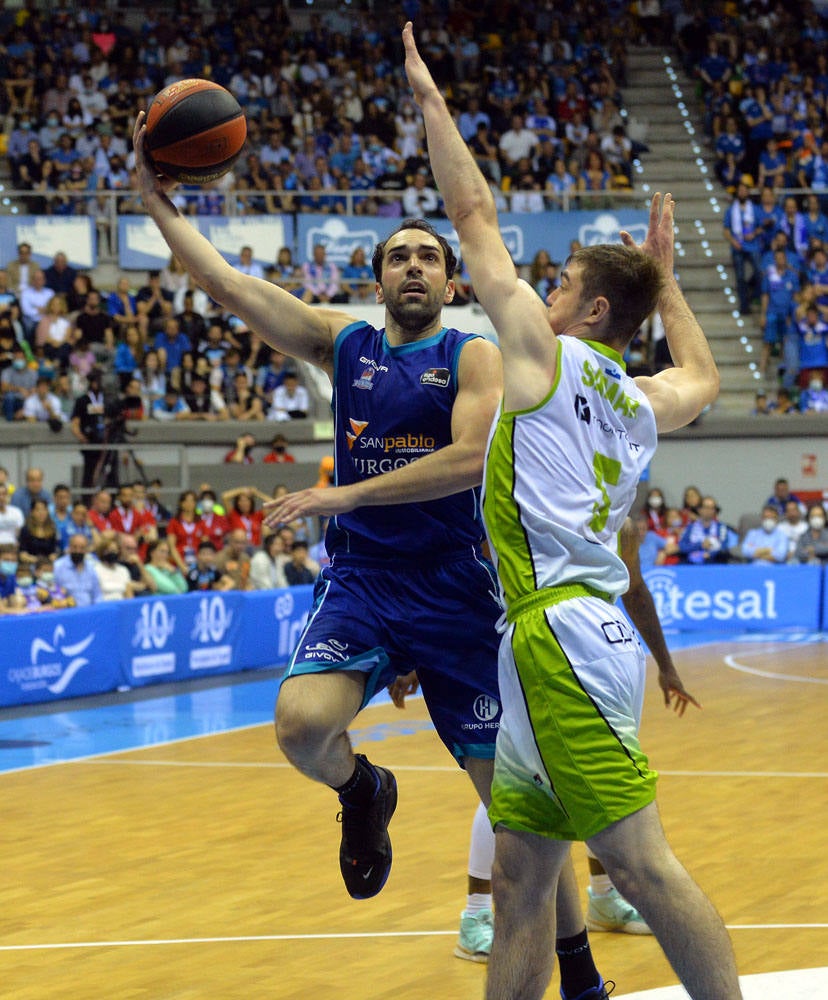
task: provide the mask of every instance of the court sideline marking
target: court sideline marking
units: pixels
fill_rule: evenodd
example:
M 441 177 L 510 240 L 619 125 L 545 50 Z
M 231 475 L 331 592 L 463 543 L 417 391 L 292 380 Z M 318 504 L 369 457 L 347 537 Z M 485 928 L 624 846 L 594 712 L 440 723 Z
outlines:
M 457 928 L 449 930 L 425 931 L 363 932 L 288 934 L 193 937 L 188 938 L 87 941 L 8 945 L 0 945 L 0 952 L 6 952 L 123 947 L 146 947 L 180 945 L 252 943 L 261 942 L 329 940 L 401 938 L 422 937 L 456 936 Z M 728 931 L 811 930 L 828 930 L 828 923 L 810 924 L 727 924 Z

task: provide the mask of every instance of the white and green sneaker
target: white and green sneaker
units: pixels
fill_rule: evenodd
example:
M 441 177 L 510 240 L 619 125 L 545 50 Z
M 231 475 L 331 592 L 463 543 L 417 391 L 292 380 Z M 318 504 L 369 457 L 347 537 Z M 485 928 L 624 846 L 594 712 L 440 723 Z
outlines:
M 465 910 L 461 915 L 460 931 L 457 944 L 454 951 L 456 957 L 466 960 L 481 963 L 487 963 L 491 949 L 494 931 L 494 919 L 492 910 L 485 909 L 469 915 Z
M 586 917 L 586 926 L 588 930 L 644 935 L 652 934 L 650 928 L 635 908 L 624 899 L 614 887 L 607 894 L 594 894 L 589 886 L 587 892 L 589 901 Z

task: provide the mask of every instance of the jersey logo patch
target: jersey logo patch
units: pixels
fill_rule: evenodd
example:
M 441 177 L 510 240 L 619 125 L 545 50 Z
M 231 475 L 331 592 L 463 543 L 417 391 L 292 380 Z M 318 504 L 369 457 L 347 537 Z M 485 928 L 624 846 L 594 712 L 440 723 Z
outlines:
M 581 420 L 588 424 L 591 422 L 591 411 L 586 397 L 576 393 L 575 400 L 575 413 Z
M 450 380 L 450 373 L 448 369 L 444 368 L 432 368 L 423 372 L 420 378 L 420 383 L 424 385 L 431 385 L 441 387 L 448 387 Z
M 368 390 L 372 390 L 374 386 L 373 378 L 374 380 L 375 370 L 367 366 L 363 371 L 359 378 L 355 379 L 352 383 L 352 387 Z
M 349 423 L 352 431 L 345 431 L 349 450 L 352 450 L 355 442 L 363 432 L 368 425 L 368 421 L 357 421 L 349 417 Z

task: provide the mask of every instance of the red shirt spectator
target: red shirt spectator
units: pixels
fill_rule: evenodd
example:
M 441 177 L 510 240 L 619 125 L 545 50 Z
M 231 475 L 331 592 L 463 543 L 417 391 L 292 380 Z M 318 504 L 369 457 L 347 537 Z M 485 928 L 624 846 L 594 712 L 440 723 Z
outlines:
M 208 540 L 212 542 L 216 550 L 220 551 L 223 546 L 226 534 L 231 530 L 228 518 L 222 515 L 203 512 L 199 522 L 199 532 L 200 540 Z
M 263 458 L 263 463 L 295 463 L 295 458 L 288 450 L 288 442 L 284 435 L 278 434 L 274 438 L 271 444 L 271 450 Z
M 262 527 L 264 514 L 262 510 L 256 510 L 253 494 L 248 489 L 240 492 L 234 497 L 232 509 L 228 511 L 229 531 L 240 529 L 244 531 L 249 545 L 257 548 L 261 546 L 262 534 Z
M 177 509 L 175 514 L 168 523 L 166 531 L 169 539 L 174 542 L 175 551 L 171 551 L 172 558 L 180 568 L 191 565 L 195 563 L 202 524 L 201 520 L 196 513 L 196 495 L 194 491 L 188 489 L 180 495 Z
M 251 434 L 243 434 L 237 440 L 234 448 L 227 452 L 224 458 L 225 463 L 251 464 L 255 463 L 252 454 L 252 450 L 256 443 L 255 437 Z
M 237 529 L 243 529 L 248 539 L 249 544 L 255 547 L 261 547 L 262 532 L 263 512 L 253 510 L 245 515 L 233 509 L 229 514 L 228 518 L 230 531 Z
M 89 520 L 96 531 L 100 533 L 111 529 L 110 519 L 112 511 L 112 498 L 108 491 L 104 490 L 99 490 L 93 498 L 89 511 Z
M 133 489 L 132 485 L 124 485 L 120 489 L 117 503 L 111 512 L 108 519 L 110 527 L 119 533 L 133 535 L 144 541 L 143 537 L 147 529 L 155 528 L 157 524 L 155 517 L 149 509 L 145 507 L 135 508 Z

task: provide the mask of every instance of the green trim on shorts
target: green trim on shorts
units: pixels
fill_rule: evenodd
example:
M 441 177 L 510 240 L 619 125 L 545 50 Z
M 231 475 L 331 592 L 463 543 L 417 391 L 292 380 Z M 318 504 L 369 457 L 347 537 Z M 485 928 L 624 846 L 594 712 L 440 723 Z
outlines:
M 507 610 L 507 619 L 510 623 L 515 621 L 524 612 L 541 607 L 550 607 L 563 601 L 578 597 L 596 597 L 614 605 L 615 601 L 610 594 L 581 583 L 573 583 L 543 588 L 514 601 Z
M 654 801 L 657 773 L 650 769 L 635 732 L 616 733 L 588 693 L 584 690 L 539 605 L 533 613 L 523 613 L 513 627 L 511 646 L 537 748 L 547 773 L 533 776 L 508 770 L 507 761 L 497 753 L 489 814 L 491 823 L 563 840 L 586 840 L 617 821 Z

